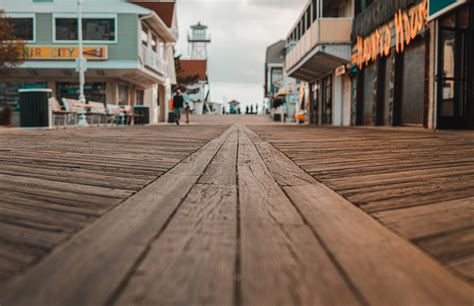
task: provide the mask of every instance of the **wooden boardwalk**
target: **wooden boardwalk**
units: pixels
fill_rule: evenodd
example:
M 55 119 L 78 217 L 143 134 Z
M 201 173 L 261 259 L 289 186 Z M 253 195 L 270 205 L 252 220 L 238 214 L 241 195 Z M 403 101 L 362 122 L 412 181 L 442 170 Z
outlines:
M 441 263 L 448 263 L 435 255 L 436 260 L 404 237 L 428 249 L 426 245 L 406 234 L 401 228 L 423 237 L 428 231 L 430 238 L 437 237 L 426 228 L 450 226 L 454 233 L 468 227 L 473 218 L 469 196 L 450 198 L 448 204 L 457 203 L 457 215 L 436 206 L 429 210 L 394 216 L 382 215 L 402 209 L 421 209 L 435 204 L 422 202 L 388 209 L 369 209 L 334 184 L 339 180 L 349 182 L 350 175 L 343 166 L 368 157 L 365 179 L 354 178 L 353 184 L 364 183 L 367 190 L 376 192 L 385 178 L 391 184 L 390 171 L 383 172 L 383 157 L 390 161 L 395 160 L 392 180 L 401 185 L 397 179 L 405 178 L 407 189 L 411 173 L 398 175 L 397 170 L 414 158 L 407 171 L 423 171 L 416 162 L 423 150 L 428 154 L 439 139 L 432 134 L 353 129 L 323 129 L 262 125 L 247 127 L 243 125 L 224 125 L 179 127 L 168 126 L 116 129 L 95 129 L 76 131 L 28 132 L 0 135 L 0 226 L 8 230 L 0 230 L 0 305 L 195 305 L 242 306 L 251 305 L 473 305 L 474 289 L 467 274 L 454 273 Z M 458 134 L 454 142 L 463 147 L 450 153 L 469 152 L 474 146 L 472 134 Z M 334 171 L 332 180 L 323 178 L 312 167 L 342 167 L 339 177 Z M 462 168 L 456 165 L 443 169 L 456 178 Z M 472 244 L 465 240 L 465 249 L 453 247 L 463 255 Z M 434 216 L 438 212 L 449 216 L 439 222 Z M 413 179 L 413 188 L 429 188 Z M 454 239 L 447 242 L 446 250 L 458 242 Z M 468 161 L 470 152 L 456 155 Z M 353 147 L 357 137 L 364 145 Z M 375 150 L 387 151 L 377 158 Z M 355 174 L 365 171 L 354 166 Z M 366 212 L 356 207 L 348 199 L 361 206 Z M 405 151 L 414 155 L 402 157 Z
M 55 247 L 103 215 L 159 177 L 212 138 L 220 134 L 224 127 L 203 127 L 195 130 L 188 126 L 189 131 L 193 130 L 193 137 L 169 127 L 149 128 L 113 129 L 91 129 L 86 131 L 69 130 L 26 132 L 17 132 L 0 135 L 0 282 L 22 272 L 39 261 Z
M 323 128 L 301 128 L 255 127 L 257 131 L 314 177 L 342 195 L 388 227 L 416 244 L 464 278 L 474 284 L 474 132 L 434 132 L 416 130 L 351 128 L 345 129 Z

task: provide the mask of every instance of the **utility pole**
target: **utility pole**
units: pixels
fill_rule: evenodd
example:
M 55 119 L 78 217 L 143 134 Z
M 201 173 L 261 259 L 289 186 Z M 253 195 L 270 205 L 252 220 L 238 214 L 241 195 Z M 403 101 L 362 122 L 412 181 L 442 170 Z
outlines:
M 79 74 L 79 87 L 80 85 L 79 101 L 81 104 L 85 104 L 86 100 L 84 92 L 85 80 L 85 60 L 83 54 L 83 38 L 82 15 L 82 8 L 83 0 L 78 0 L 77 5 L 78 3 L 78 43 L 79 47 L 78 53 L 77 66 Z M 86 118 L 85 107 L 82 112 L 78 115 L 80 116 L 79 121 L 77 125 L 79 127 L 89 127 Z

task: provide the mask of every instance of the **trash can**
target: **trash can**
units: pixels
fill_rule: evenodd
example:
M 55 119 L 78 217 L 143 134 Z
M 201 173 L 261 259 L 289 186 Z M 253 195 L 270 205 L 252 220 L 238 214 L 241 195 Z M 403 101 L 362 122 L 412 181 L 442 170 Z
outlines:
M 145 125 L 150 123 L 150 108 L 145 106 L 138 105 L 134 107 L 134 112 L 136 116 L 135 123 L 137 125 Z
M 176 123 L 176 116 L 174 112 L 169 112 L 168 115 L 168 123 Z
M 49 127 L 52 119 L 50 113 L 49 100 L 52 94 L 52 89 L 20 89 L 19 92 L 20 97 L 19 101 L 20 113 L 20 127 Z

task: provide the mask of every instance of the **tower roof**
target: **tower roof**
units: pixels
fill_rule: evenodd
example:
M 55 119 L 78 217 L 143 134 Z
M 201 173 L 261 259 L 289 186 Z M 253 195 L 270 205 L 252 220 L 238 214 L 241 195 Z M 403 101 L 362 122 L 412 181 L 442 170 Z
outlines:
M 193 25 L 192 24 L 191 29 L 208 29 L 208 26 L 204 25 L 199 22 L 195 25 Z

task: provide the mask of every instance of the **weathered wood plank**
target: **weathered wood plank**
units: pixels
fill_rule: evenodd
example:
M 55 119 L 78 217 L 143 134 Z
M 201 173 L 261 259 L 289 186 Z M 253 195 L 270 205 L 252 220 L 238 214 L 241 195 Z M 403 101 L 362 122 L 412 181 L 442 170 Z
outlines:
M 449 267 L 467 279 L 473 286 L 474 284 L 474 256 L 468 256 L 470 257 L 461 258 L 449 261 L 447 263 Z
M 130 190 L 126 190 L 85 185 L 62 182 L 52 182 L 34 178 L 20 177 L 9 175 L 0 174 L 0 186 L 13 184 L 18 187 L 31 188 L 36 187 L 56 191 L 61 191 L 87 195 L 101 197 L 124 199 L 134 193 Z
M 186 161 L 186 171 L 179 174 L 169 172 L 118 207 L 103 218 L 78 234 L 73 240 L 66 242 L 26 274 L 13 280 L 0 289 L 2 304 L 13 305 L 30 305 L 34 304 L 51 305 L 103 305 L 110 299 L 146 250 L 149 244 L 165 225 L 183 198 L 197 180 L 227 137 L 227 132 L 212 140 Z
M 436 236 L 419 239 L 415 242 L 442 261 L 447 261 L 465 257 L 474 254 L 474 227 L 470 227 L 461 230 L 444 233 Z
M 382 218 L 378 219 L 408 239 L 413 239 L 416 244 L 421 238 L 434 236 L 457 231 L 474 225 L 469 206 L 464 216 L 461 207 L 456 206 L 452 211 L 443 211 L 443 204 L 457 203 L 472 197 L 474 174 L 472 163 L 474 152 L 474 134 L 467 132 L 432 132 L 420 130 L 395 129 L 333 128 L 321 128 L 303 127 L 293 128 L 270 126 L 263 127 L 255 126 L 251 128 L 268 140 L 318 180 L 374 216 L 387 216 L 389 224 Z M 448 252 L 450 248 L 462 249 L 464 243 L 460 239 L 451 241 L 440 247 Z M 433 245 L 433 251 L 425 249 L 436 258 L 439 250 Z M 468 274 L 458 271 L 462 276 Z M 286 180 L 283 185 L 290 183 Z
M 285 186 L 286 180 L 279 181 L 286 193 L 302 214 L 335 259 L 361 293 L 370 304 L 377 305 L 446 305 L 451 304 L 468 305 L 474 301 L 474 288 L 457 278 L 432 259 L 403 239 L 391 232 L 346 200 L 325 186 L 313 179 L 311 183 L 305 185 Z M 284 157 L 267 146 L 267 150 L 260 151 L 263 157 L 271 171 L 291 165 L 291 161 L 269 163 L 270 160 Z M 294 164 L 292 173 L 300 173 L 301 177 L 306 177 L 306 173 Z
M 345 280 L 294 207 L 277 184 L 246 133 L 242 129 L 239 141 L 239 155 L 238 166 L 239 178 L 241 242 L 240 257 L 241 305 L 359 305 L 360 301 L 352 291 Z
M 134 272 L 123 290 L 112 304 L 119 305 L 129 305 L 133 304 L 165 306 L 178 305 L 192 305 L 198 303 L 204 305 L 233 305 L 234 297 L 234 270 L 237 253 L 237 200 L 236 169 L 238 130 L 233 130 L 184 201 L 170 223 L 159 237 L 152 243 L 149 251 Z
M 409 239 L 417 239 L 442 233 L 455 231 L 472 225 L 474 216 L 474 198 L 469 198 L 447 202 L 438 203 L 431 205 L 395 210 L 384 211 L 372 214 L 373 216 L 392 229 Z
M 237 195 L 236 186 L 203 185 L 199 184 L 193 188 L 180 209 L 162 235 L 151 245 L 150 250 L 144 260 L 134 272 L 123 292 L 114 305 L 154 305 L 158 306 L 187 305 L 209 305 L 232 306 L 234 299 L 234 271 L 237 239 L 236 212 Z

